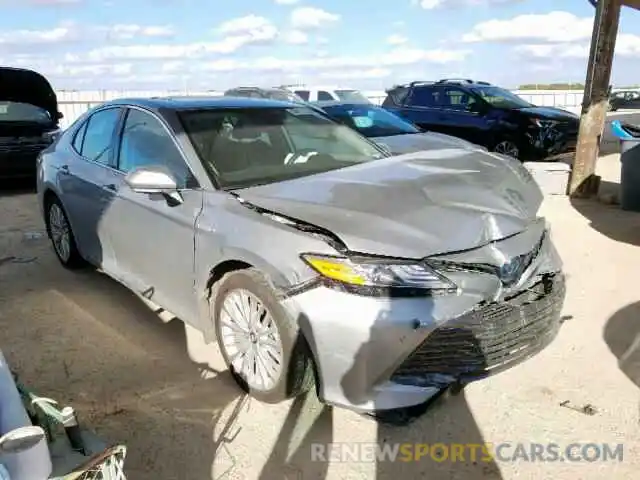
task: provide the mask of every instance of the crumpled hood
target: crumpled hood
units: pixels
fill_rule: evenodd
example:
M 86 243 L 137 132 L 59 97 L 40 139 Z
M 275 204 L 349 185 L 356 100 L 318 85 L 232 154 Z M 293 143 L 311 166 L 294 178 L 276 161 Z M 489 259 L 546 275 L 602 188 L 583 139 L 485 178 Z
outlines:
M 380 137 L 376 137 L 371 139 L 377 143 L 387 145 L 392 153 L 397 155 L 417 152 L 423 150 L 428 150 L 455 147 L 461 147 L 474 148 L 482 151 L 484 148 L 462 139 L 449 135 L 433 132 L 423 132 L 425 133 L 406 134 Z
M 409 258 L 421 258 L 431 255 L 471 249 L 522 231 L 534 221 L 543 197 L 540 189 L 521 163 L 485 152 L 459 148 L 448 148 L 391 157 L 333 171 L 267 185 L 247 188 L 235 191 L 241 198 L 260 207 L 328 229 L 340 238 L 350 250 L 362 253 Z
M 547 107 L 536 106 L 519 109 L 519 111 L 529 115 L 532 117 L 551 120 L 566 121 L 573 121 L 571 122 L 579 121 L 579 116 L 569 111 L 555 107 Z

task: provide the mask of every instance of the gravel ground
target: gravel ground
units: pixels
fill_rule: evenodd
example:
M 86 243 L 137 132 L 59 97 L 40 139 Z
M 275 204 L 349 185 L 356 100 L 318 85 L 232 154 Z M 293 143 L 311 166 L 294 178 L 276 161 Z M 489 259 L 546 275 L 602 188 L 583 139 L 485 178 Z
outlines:
M 244 398 L 229 377 L 215 349 L 205 346 L 200 336 L 175 321 L 164 323 L 121 286 L 96 272 L 72 273 L 60 268 L 45 238 L 34 195 L 13 190 L 0 196 L 0 343 L 7 358 L 26 383 L 43 394 L 75 405 L 83 420 L 106 439 L 128 445 L 127 473 L 132 480 L 281 479 L 473 479 L 636 479 L 640 468 L 639 400 L 640 374 L 640 333 L 640 295 L 633 279 L 640 270 L 640 215 L 589 202 L 570 203 L 565 197 L 548 198 L 542 210 L 554 227 L 554 236 L 569 275 L 565 314 L 571 316 L 552 345 L 533 359 L 509 371 L 469 386 L 464 393 L 441 402 L 407 428 L 387 427 L 344 410 L 325 408 L 313 396 L 279 405 L 266 405 Z M 564 447 L 574 442 L 624 444 L 624 461 L 571 462 L 509 461 L 449 461 L 391 462 L 387 461 L 311 462 L 311 444 L 329 442 L 414 443 L 515 443 L 552 442 Z M 617 157 L 602 159 L 600 172 L 605 180 L 616 181 Z M 565 407 L 592 405 L 595 414 L 590 415 Z

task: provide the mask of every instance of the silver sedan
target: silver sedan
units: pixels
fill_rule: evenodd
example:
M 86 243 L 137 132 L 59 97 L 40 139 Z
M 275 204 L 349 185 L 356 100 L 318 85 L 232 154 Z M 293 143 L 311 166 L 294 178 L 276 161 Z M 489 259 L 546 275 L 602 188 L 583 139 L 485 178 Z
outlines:
M 542 350 L 557 334 L 565 291 L 561 264 L 544 220 L 536 215 L 542 199 L 540 189 L 519 162 L 461 144 L 441 144 L 434 148 L 395 157 L 353 130 L 332 120 L 313 108 L 279 101 L 231 98 L 132 99 L 108 102 L 80 117 L 38 160 L 38 199 L 55 252 L 63 266 L 73 269 L 93 265 L 141 296 L 151 307 L 163 309 L 203 332 L 207 341 L 216 342 L 240 386 L 260 400 L 277 403 L 315 386 L 323 401 L 363 412 L 393 411 L 425 402 L 450 386 L 464 384 L 512 366 Z

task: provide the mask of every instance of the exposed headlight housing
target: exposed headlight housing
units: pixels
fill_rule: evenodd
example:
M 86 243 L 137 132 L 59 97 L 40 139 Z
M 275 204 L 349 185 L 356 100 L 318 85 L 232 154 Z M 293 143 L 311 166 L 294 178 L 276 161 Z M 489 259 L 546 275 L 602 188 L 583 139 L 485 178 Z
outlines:
M 536 118 L 530 118 L 531 123 L 537 127 L 542 128 L 550 128 L 556 126 L 559 122 L 552 120 Z
M 303 261 L 321 276 L 326 284 L 357 294 L 375 296 L 428 296 L 457 293 L 458 287 L 448 279 L 423 262 L 418 262 L 410 260 L 361 257 L 332 256 L 308 253 L 300 255 Z

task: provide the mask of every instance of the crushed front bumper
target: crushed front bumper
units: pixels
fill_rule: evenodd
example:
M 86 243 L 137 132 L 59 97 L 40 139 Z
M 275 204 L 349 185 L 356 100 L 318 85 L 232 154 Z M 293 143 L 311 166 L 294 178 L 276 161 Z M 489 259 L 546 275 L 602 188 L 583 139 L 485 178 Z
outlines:
M 533 230 L 456 257 L 468 256 L 470 264 L 483 256 L 488 248 L 498 248 L 512 256 L 530 251 L 543 235 L 539 250 L 516 284 L 506 290 L 498 277 L 488 272 L 461 270 L 446 273 L 460 288 L 458 294 L 416 298 L 375 298 L 350 294 L 321 285 L 283 300 L 285 307 L 296 317 L 314 355 L 319 379 L 320 396 L 328 403 L 364 412 L 387 410 L 412 406 L 425 402 L 448 385 L 476 380 L 509 368 L 541 351 L 554 339 L 559 329 L 565 294 L 565 282 L 560 259 L 548 235 Z

